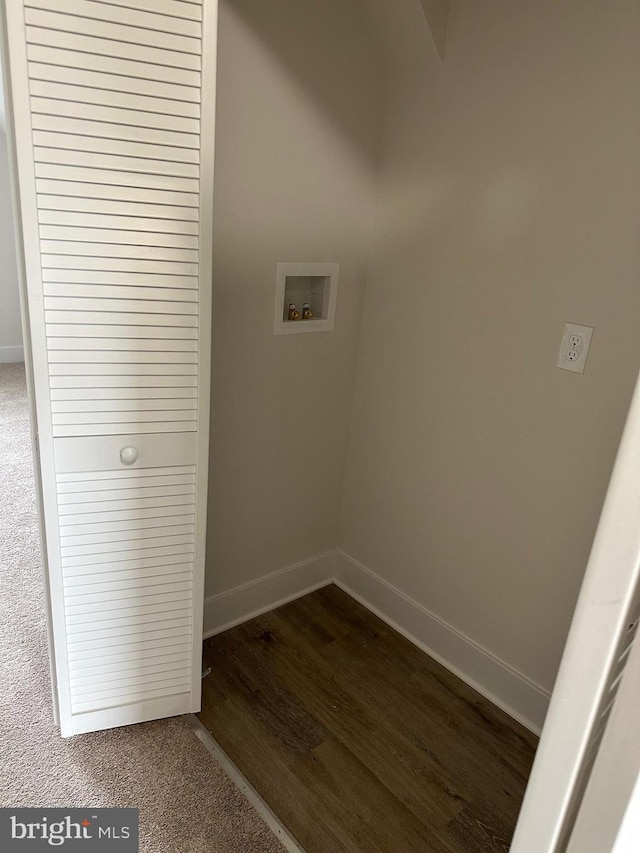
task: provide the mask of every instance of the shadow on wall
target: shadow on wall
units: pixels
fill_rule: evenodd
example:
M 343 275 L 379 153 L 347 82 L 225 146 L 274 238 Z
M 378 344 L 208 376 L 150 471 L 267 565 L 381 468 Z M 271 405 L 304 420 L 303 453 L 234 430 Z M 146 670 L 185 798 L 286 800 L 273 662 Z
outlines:
M 220 7 L 217 96 L 212 367 L 212 440 L 208 551 L 208 595 L 223 592 L 334 547 L 362 302 L 375 210 L 385 73 L 356 0 L 326 0 L 322 3 L 300 3 L 289 0 L 222 0 Z M 340 282 L 335 330 L 324 334 L 274 336 L 273 330 L 277 262 L 339 262 Z
M 332 122 L 334 129 L 354 146 L 360 158 L 372 167 L 377 168 L 377 147 L 363 130 L 370 126 L 370 104 L 364 103 L 362 97 L 363 90 L 376 88 L 377 81 L 370 79 L 379 69 L 368 68 L 360 61 L 353 61 L 354 51 L 365 55 L 376 40 L 371 24 L 363 8 L 368 0 L 325 0 L 321 3 L 301 3 L 296 0 L 277 0 L 267 3 L 250 0 L 227 0 L 227 7 L 242 18 L 244 24 L 271 53 L 274 63 L 282 67 L 288 79 L 304 90 L 304 97 L 317 108 Z M 267 120 L 281 121 L 287 118 L 272 114 Z M 291 134 L 296 134 L 295 126 L 290 127 Z M 222 78 L 218 85 L 225 85 Z
M 362 104 L 360 95 L 364 85 L 373 83 L 363 79 L 361 65 L 353 61 L 353 46 L 359 44 L 365 52 L 373 47 L 381 80 L 393 74 L 429 75 L 438 73 L 442 65 L 420 0 L 349 0 L 328 0 L 317 4 L 300 3 L 295 0 L 275 0 L 269 3 L 259 3 L 254 0 L 227 0 L 228 7 L 241 17 L 287 72 L 288 77 L 295 80 L 305 90 L 305 94 L 363 154 L 377 168 L 377 157 L 372 157 L 371 139 L 362 136 L 362 128 L 366 123 L 366 105 Z M 300 39 L 301 31 L 307 35 Z
M 426 74 L 396 75 L 388 89 L 386 133 L 373 256 L 369 267 L 345 485 L 340 546 L 353 558 L 547 690 L 552 686 L 638 369 L 640 349 L 632 327 L 639 308 L 638 191 L 640 176 L 637 142 L 640 123 L 637 1 L 619 0 L 612 9 L 600 3 L 455 0 L 443 65 L 425 64 Z M 565 320 L 596 326 L 596 336 L 584 377 L 556 370 L 555 361 Z

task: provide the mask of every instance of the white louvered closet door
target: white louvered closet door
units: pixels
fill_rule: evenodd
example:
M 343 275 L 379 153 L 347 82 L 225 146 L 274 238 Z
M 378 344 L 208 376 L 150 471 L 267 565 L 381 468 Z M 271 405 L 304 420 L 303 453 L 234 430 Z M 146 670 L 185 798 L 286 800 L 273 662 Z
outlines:
M 30 334 L 30 350 L 39 446 L 53 649 L 61 732 L 68 735 L 198 710 L 200 689 L 209 395 L 212 177 L 217 0 L 6 0 L 7 65 Z

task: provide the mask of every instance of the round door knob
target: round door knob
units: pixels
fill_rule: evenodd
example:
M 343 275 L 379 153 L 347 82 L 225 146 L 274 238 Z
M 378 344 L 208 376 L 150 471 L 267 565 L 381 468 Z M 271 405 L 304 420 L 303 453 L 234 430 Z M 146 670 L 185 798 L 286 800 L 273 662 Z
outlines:
M 120 459 L 123 465 L 131 465 L 137 461 L 138 457 L 138 452 L 136 448 L 131 446 L 126 446 L 121 449 L 120 454 Z

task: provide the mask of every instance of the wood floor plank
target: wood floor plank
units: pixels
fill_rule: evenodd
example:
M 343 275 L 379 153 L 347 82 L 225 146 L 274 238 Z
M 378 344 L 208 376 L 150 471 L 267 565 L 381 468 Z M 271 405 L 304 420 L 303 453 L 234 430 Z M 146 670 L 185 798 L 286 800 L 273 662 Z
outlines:
M 450 825 L 450 837 L 455 840 L 466 853 L 484 853 L 488 850 L 508 853 L 513 832 L 512 827 L 485 802 L 474 802 L 461 812 Z
M 363 607 L 346 596 L 334 594 L 335 586 L 321 591 L 331 607 L 346 605 L 348 610 L 359 610 L 361 617 L 368 620 L 370 632 L 379 631 L 382 641 L 376 644 L 374 654 L 351 653 L 341 646 L 339 655 L 351 654 L 354 665 L 359 666 L 360 689 L 371 688 L 376 696 L 381 680 L 386 686 L 381 698 L 392 698 L 395 690 L 396 703 L 390 702 L 390 708 L 411 715 L 424 709 L 429 715 L 429 720 L 408 720 L 409 730 L 418 722 L 421 731 L 425 731 L 433 725 L 435 719 L 456 735 L 456 740 L 463 742 L 471 740 L 477 745 L 473 752 L 482 760 L 491 756 L 491 762 L 506 763 L 514 773 L 514 777 L 526 783 L 538 739 L 514 720 Z M 365 647 L 369 644 L 361 632 L 357 632 L 340 641 L 342 646 L 349 643 Z
M 298 701 L 304 701 L 310 713 L 345 744 L 357 759 L 384 783 L 392 795 L 407 806 L 426 825 L 432 827 L 445 826 L 465 805 L 455 790 L 453 782 L 423 749 L 418 751 L 384 711 L 383 693 L 378 682 L 376 696 L 364 690 L 362 677 L 354 692 L 353 670 L 338 653 L 328 659 L 311 649 L 298 649 L 295 635 L 288 630 L 286 617 L 275 614 L 270 617 L 279 642 L 271 647 L 272 666 L 283 678 Z M 373 749 L 372 738 L 376 741 Z
M 296 837 L 303 846 L 317 851 L 349 849 L 342 844 L 350 835 L 353 817 L 342 814 L 342 804 L 337 793 L 327 790 L 322 778 L 304 767 L 312 761 L 311 756 L 291 755 L 283 750 L 280 743 L 253 713 L 246 701 L 237 696 L 229 699 L 212 711 L 204 708 L 199 718 L 210 731 L 214 731 L 220 745 L 287 827 L 296 827 Z M 304 785 L 302 780 L 314 775 L 314 786 Z M 295 786 L 296 796 L 291 795 Z
M 335 737 L 315 748 L 314 753 L 317 763 L 313 777 L 308 780 L 308 784 L 313 785 L 319 773 L 324 774 L 327 784 L 333 791 L 341 793 L 340 802 L 347 801 L 349 815 L 357 815 L 360 826 L 355 839 L 355 851 L 367 850 L 373 853 L 384 853 L 391 850 L 401 850 L 407 853 L 424 853 L 425 849 L 435 853 L 451 853 L 455 849 L 448 842 L 447 838 L 418 820 L 399 800 L 392 796 L 382 781 L 357 760 L 344 744 Z M 354 802 L 358 808 L 351 807 Z
M 323 653 L 333 655 L 329 676 L 348 692 L 352 683 L 356 664 L 363 664 L 357 671 L 358 695 L 361 705 L 364 697 L 366 708 L 359 711 L 357 730 L 362 730 L 361 721 L 369 726 L 378 725 L 385 739 L 395 740 L 402 731 L 412 738 L 415 755 L 429 754 L 436 762 L 439 779 L 452 796 L 456 796 L 455 789 L 464 786 L 464 796 L 475 799 L 488 789 L 499 799 L 523 794 L 529 769 L 530 748 L 526 760 L 515 769 L 512 764 L 522 744 L 522 738 L 505 737 L 504 749 L 492 729 L 504 726 L 509 732 L 512 720 L 465 685 L 459 696 L 451 687 L 458 679 L 418 650 L 421 662 L 433 671 L 425 681 L 425 673 L 402 670 L 402 655 L 416 649 L 406 639 L 392 631 L 401 654 L 388 660 L 393 648 L 387 640 L 372 647 L 368 640 L 363 641 L 364 654 L 357 661 L 346 653 L 344 638 Z M 355 635 L 360 639 L 377 631 L 391 631 L 379 620 L 355 602 L 348 604 L 352 616 L 359 610 L 359 619 L 367 621 L 367 633 L 357 624 Z M 281 640 L 287 640 L 287 616 L 284 610 L 275 615 L 283 623 L 277 633 Z M 322 591 L 335 601 L 344 595 L 337 591 Z M 381 711 L 376 721 L 368 720 L 371 707 Z M 413 767 L 411 755 L 406 760 L 416 773 L 430 769 Z M 474 742 L 474 750 L 470 753 L 465 749 L 468 742 Z M 325 702 L 320 705 L 321 713 L 327 710 Z M 295 649 L 295 637 L 289 637 Z M 412 788 L 421 788 L 414 780 Z M 426 792 L 420 791 L 422 801 Z M 443 821 L 449 817 L 444 811 Z
M 206 641 L 204 663 L 213 670 L 204 680 L 202 722 L 309 853 L 397 853 L 467 853 L 507 851 L 536 747 L 537 738 L 336 587 L 331 585 Z
M 265 654 L 272 642 L 259 634 L 256 640 L 244 626 L 239 626 L 232 638 L 231 632 L 221 635 L 217 647 L 218 654 L 223 656 L 226 664 L 225 677 L 222 686 L 224 692 L 243 699 L 255 717 L 280 745 L 283 750 L 293 754 L 305 754 L 323 741 L 329 734 L 316 717 L 308 713 L 303 703 L 289 690 L 288 686 L 273 669 L 264 666 Z M 213 672 L 218 672 L 219 668 L 214 658 L 207 658 L 207 664 L 212 666 Z
M 298 749 L 285 753 L 280 742 L 263 722 L 248 715 L 246 700 L 234 697 L 217 708 L 215 714 L 215 726 L 221 733 L 220 744 L 227 753 L 236 757 L 237 766 L 247 775 L 247 767 L 251 773 L 251 782 L 287 826 L 296 826 L 296 838 L 306 849 L 321 853 L 335 853 L 339 851 L 354 853 L 364 849 L 376 851 L 377 827 L 368 804 L 353 809 L 352 775 L 353 765 L 349 774 L 332 774 L 322 756 L 330 755 L 341 747 L 332 736 L 307 755 Z M 203 713 L 201 718 L 205 725 L 211 726 L 211 716 Z M 296 792 L 295 799 L 290 795 L 294 785 Z
M 390 728 L 408 739 L 414 751 L 429 756 L 435 764 L 437 776 L 452 794 L 472 799 L 489 789 L 498 800 L 513 793 L 523 795 L 528 771 L 528 764 L 514 768 L 511 744 L 505 751 L 491 729 L 485 731 L 486 724 L 484 711 L 478 714 L 475 705 L 443 688 L 440 679 L 419 672 L 399 677 L 388 664 L 381 668 L 377 666 L 376 655 L 372 655 L 359 671 L 359 695 L 379 709 L 386 729 Z M 334 649 L 335 656 L 344 655 L 344 649 Z M 476 695 L 476 702 L 490 704 Z M 475 744 L 472 752 L 467 749 L 467 743 Z M 384 690 L 380 690 L 380 683 L 384 684 Z

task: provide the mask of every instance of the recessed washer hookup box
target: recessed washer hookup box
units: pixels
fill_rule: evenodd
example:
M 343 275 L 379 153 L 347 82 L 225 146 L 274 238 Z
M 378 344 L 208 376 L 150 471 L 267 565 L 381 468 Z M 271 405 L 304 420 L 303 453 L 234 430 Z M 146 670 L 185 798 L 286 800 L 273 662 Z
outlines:
M 66 853 L 93 853 L 139 853 L 139 813 L 137 808 L 89 808 L 68 809 L 54 808 L 0 808 L 0 850 L 4 853 L 36 853 L 42 851 L 62 850 Z

